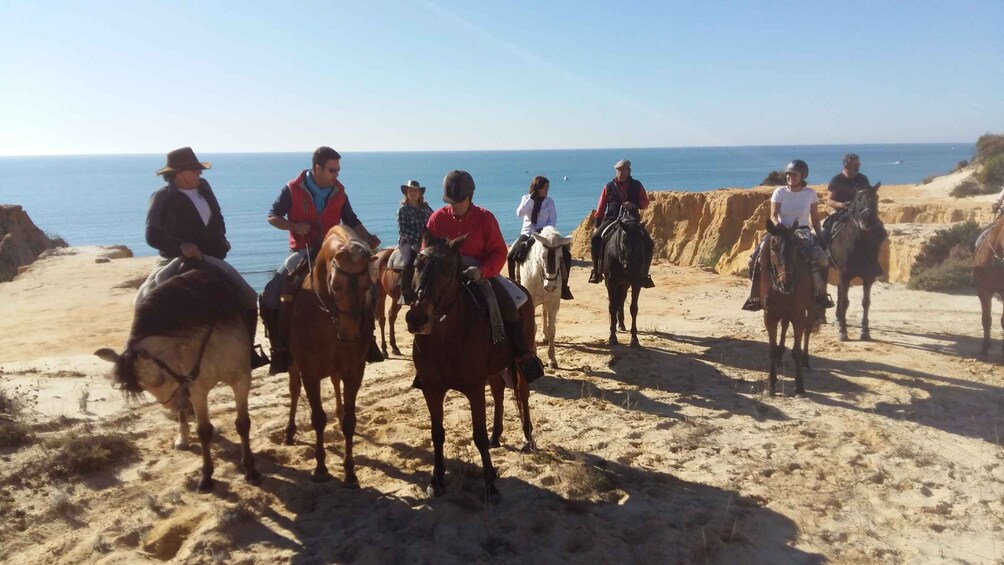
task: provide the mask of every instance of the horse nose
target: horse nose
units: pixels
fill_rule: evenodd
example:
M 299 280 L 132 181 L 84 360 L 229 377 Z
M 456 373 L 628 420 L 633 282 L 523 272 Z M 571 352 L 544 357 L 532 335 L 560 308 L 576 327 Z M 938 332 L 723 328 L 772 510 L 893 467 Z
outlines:
M 405 319 L 409 328 L 418 328 L 424 326 L 428 321 L 428 316 L 421 312 L 411 309 L 406 314 Z

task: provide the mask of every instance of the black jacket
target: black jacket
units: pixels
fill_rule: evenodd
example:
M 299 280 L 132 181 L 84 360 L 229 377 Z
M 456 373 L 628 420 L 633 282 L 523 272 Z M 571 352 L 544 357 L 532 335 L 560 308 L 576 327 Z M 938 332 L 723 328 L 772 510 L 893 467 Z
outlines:
M 208 182 L 203 179 L 197 190 L 209 205 L 212 215 L 208 224 L 204 224 L 194 204 L 171 183 L 153 193 L 151 197 L 147 218 L 145 236 L 148 244 L 159 251 L 160 256 L 167 258 L 181 257 L 180 245 L 185 241 L 197 245 L 203 254 L 224 259 L 231 246 L 225 237 L 226 229 L 220 206 Z

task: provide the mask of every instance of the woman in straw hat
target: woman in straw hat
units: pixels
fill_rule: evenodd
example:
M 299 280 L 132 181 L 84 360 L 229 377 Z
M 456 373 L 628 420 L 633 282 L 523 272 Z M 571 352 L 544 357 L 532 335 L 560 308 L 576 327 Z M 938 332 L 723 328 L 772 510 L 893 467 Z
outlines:
M 409 180 L 405 185 L 401 185 L 401 191 L 404 196 L 397 212 L 397 221 L 399 233 L 399 253 L 404 265 L 401 277 L 402 296 L 405 302 L 410 304 L 413 299 L 413 287 L 414 263 L 417 249 L 420 248 L 422 233 L 433 211 L 424 198 L 426 188 L 415 180 Z

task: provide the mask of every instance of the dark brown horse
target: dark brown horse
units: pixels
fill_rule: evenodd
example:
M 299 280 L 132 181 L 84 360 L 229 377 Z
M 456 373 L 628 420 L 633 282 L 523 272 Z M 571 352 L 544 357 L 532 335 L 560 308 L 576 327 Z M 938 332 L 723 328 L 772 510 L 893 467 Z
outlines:
M 179 419 L 179 434 L 174 443 L 175 449 L 187 449 L 189 444 L 188 414 L 194 411 L 203 463 L 198 492 L 210 492 L 213 487 L 213 464 L 210 451 L 214 428 L 209 419 L 208 394 L 219 381 L 228 384 L 234 392 L 237 415 L 235 423 L 241 442 L 241 460 L 247 481 L 256 482 L 260 476 L 255 467 L 249 441 L 250 421 L 248 410 L 248 398 L 251 385 L 250 342 L 236 286 L 212 268 L 198 268 L 171 278 L 146 295 L 137 305 L 132 327 L 125 349 L 120 355 L 107 347 L 96 351 L 95 355 L 114 364 L 112 382 L 129 396 L 136 397 L 148 392 L 165 408 L 177 411 Z
M 861 331 L 860 339 L 864 341 L 870 340 L 869 320 L 870 294 L 873 283 L 883 273 L 878 260 L 881 244 L 887 236 L 884 227 L 878 217 L 878 199 L 877 192 L 882 183 L 859 190 L 847 207 L 846 218 L 831 237 L 829 248 L 831 260 L 839 272 L 837 305 L 836 314 L 839 325 L 839 337 L 841 341 L 848 341 L 846 314 L 849 304 L 848 290 L 853 279 L 861 278 L 863 285 Z
M 642 287 L 645 256 L 644 250 L 645 240 L 644 228 L 636 217 L 624 210 L 618 220 L 608 228 L 613 232 L 609 237 L 605 238 L 601 252 L 602 269 L 608 296 L 608 306 L 610 322 L 609 345 L 615 345 L 619 342 L 616 336 L 617 324 L 624 330 L 624 306 L 629 288 L 631 292 L 630 313 L 632 318 L 630 347 L 640 347 L 637 332 L 638 299 Z
M 514 362 L 508 338 L 493 344 L 491 324 L 461 279 L 463 264 L 458 251 L 466 236 L 454 240 L 428 239 L 415 264 L 417 277 L 416 298 L 406 317 L 409 331 L 415 335 L 413 350 L 414 363 L 431 418 L 434 449 L 434 470 L 429 489 L 434 496 L 443 495 L 445 488 L 443 405 L 447 390 L 457 390 L 467 397 L 471 407 L 474 442 L 481 456 L 484 470 L 485 496 L 493 504 L 500 500 L 500 494 L 495 486 L 496 474 L 489 452 L 489 446 L 498 447 L 502 429 L 504 383 L 502 373 L 508 370 L 513 375 L 515 396 L 526 442 L 523 449 L 534 449 L 528 403 L 528 381 Z M 532 350 L 535 336 L 533 303 L 529 299 L 519 311 L 527 347 Z M 490 442 L 486 430 L 485 382 L 490 384 L 495 407 L 492 435 Z
M 767 392 L 772 395 L 776 394 L 777 368 L 783 359 L 784 345 L 789 324 L 793 326 L 793 338 L 792 355 L 795 367 L 796 395 L 805 395 L 802 373 L 803 366 L 808 368 L 809 356 L 808 349 L 809 337 L 816 314 L 816 305 L 813 295 L 813 281 L 809 259 L 801 255 L 796 227 L 775 225 L 768 219 L 765 226 L 770 235 L 766 251 L 759 256 L 760 276 L 760 296 L 763 307 L 764 323 L 769 336 L 770 350 L 770 368 Z M 780 339 L 778 339 L 778 327 L 780 323 Z
M 1004 215 L 998 215 L 989 232 L 976 249 L 974 255 L 974 262 L 973 275 L 982 310 L 983 339 L 981 353 L 985 356 L 989 351 L 991 342 L 992 310 L 992 301 L 995 294 L 1004 297 Z M 1002 314 L 1001 321 L 1002 328 L 1004 328 L 1004 314 Z
M 378 251 L 371 273 L 376 284 L 375 314 L 381 333 L 381 346 L 384 356 L 388 356 L 387 343 L 385 337 L 385 323 L 389 321 L 389 339 L 392 352 L 396 355 L 402 355 L 396 343 L 395 330 L 395 323 L 402 306 L 399 302 L 401 295 L 401 271 L 390 267 L 390 259 L 394 252 L 394 248 L 389 248 Z M 386 304 L 389 298 L 390 305 L 389 317 L 386 312 Z
M 293 298 L 290 335 L 291 362 L 289 371 L 290 411 L 285 441 L 292 445 L 296 429 L 295 416 L 302 382 L 311 410 L 311 421 L 315 434 L 315 452 L 316 466 L 312 480 L 319 482 L 330 480 L 331 476 L 326 468 L 323 434 L 327 419 L 321 400 L 320 382 L 329 377 L 335 386 L 337 402 L 339 385 L 344 385 L 344 409 L 339 411 L 345 444 L 343 463 L 345 486 L 359 486 L 354 471 L 353 438 L 356 421 L 355 402 L 363 378 L 368 348 L 373 332 L 373 318 L 372 305 L 369 301 L 371 248 L 349 228 L 337 225 L 329 231 L 313 263 L 310 276 L 305 279 Z

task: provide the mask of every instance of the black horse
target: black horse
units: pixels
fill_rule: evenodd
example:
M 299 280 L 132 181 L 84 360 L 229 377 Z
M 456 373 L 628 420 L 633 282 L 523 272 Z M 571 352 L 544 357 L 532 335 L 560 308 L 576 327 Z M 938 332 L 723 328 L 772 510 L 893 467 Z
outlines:
M 870 292 L 875 279 L 884 274 L 878 260 L 881 244 L 887 237 L 887 233 L 878 216 L 878 197 L 877 192 L 882 183 L 859 190 L 840 218 L 833 222 L 828 249 L 832 264 L 839 272 L 837 311 L 836 313 L 839 324 L 839 336 L 841 341 L 847 341 L 846 313 L 849 305 L 848 290 L 853 279 L 861 278 L 863 285 L 861 333 L 860 339 L 866 341 L 871 339 L 869 329 L 868 312 L 870 305 Z
M 631 291 L 630 313 L 632 318 L 630 346 L 640 347 L 637 335 L 638 298 L 644 282 L 645 251 L 646 237 L 643 227 L 638 218 L 626 210 L 622 210 L 620 217 L 608 227 L 603 237 L 603 245 L 601 253 L 602 271 L 608 295 L 610 322 L 609 346 L 618 344 L 616 332 L 619 313 L 621 326 L 623 328 L 623 309 L 629 287 Z

